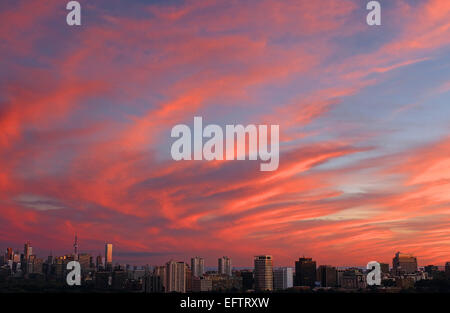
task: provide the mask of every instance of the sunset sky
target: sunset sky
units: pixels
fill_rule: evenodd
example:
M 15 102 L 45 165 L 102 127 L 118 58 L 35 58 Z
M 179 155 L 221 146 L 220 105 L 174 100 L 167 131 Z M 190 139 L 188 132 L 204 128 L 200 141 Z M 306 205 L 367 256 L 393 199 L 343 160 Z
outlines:
M 120 0 L 81 1 L 82 26 L 66 25 L 66 1 L 56 0 L 37 1 L 1 0 L 0 5 L 0 250 L 12 247 L 23 252 L 23 243 L 30 239 L 35 253 L 41 257 L 71 253 L 74 234 L 78 234 L 80 252 L 103 253 L 105 241 L 114 244 L 114 261 L 136 264 L 162 264 L 170 259 L 185 261 L 196 255 L 204 257 L 207 266 L 214 266 L 221 255 L 231 256 L 234 266 L 251 266 L 253 254 L 273 254 L 275 266 L 292 266 L 299 256 L 313 257 L 319 264 L 364 265 L 369 261 L 391 262 L 396 251 L 417 255 L 419 265 L 443 265 L 450 257 L 450 0 L 408 0 L 382 1 L 382 26 L 367 26 L 366 0 L 286 0 L 130 1 Z M 170 155 L 172 126 L 181 123 L 193 126 L 193 116 L 202 116 L 205 124 L 280 124 L 280 167 L 274 172 L 260 172 L 260 161 L 173 161 Z

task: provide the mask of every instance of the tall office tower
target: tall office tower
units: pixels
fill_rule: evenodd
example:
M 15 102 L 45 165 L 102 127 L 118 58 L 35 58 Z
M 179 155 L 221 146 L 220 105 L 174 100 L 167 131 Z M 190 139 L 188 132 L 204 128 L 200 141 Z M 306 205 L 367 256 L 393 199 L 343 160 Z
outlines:
M 410 254 L 399 253 L 398 251 L 393 259 L 393 269 L 394 273 L 398 275 L 401 274 L 408 274 L 417 272 L 418 268 L 417 263 L 417 258 Z
M 203 276 L 205 272 L 204 267 L 204 259 L 200 257 L 193 257 L 195 258 L 191 258 L 191 266 L 192 276 L 195 277 L 201 277 Z
M 223 256 L 223 257 L 218 259 L 218 274 L 232 276 L 232 269 L 231 258 L 227 257 L 228 256 Z
M 264 291 L 269 290 L 269 291 L 273 290 L 273 261 L 271 255 L 260 255 L 254 257 L 255 279 L 255 289 L 258 291 Z
M 307 286 L 314 287 L 316 279 L 316 262 L 311 259 L 313 258 L 299 258 L 299 261 L 295 261 L 295 286 Z
M 77 238 L 77 234 L 75 234 L 75 238 L 73 247 L 74 249 L 74 260 L 78 260 L 78 247 Z
M 317 280 L 320 282 L 322 287 L 336 287 L 337 285 L 337 272 L 336 268 L 328 265 L 320 265 L 317 270 Z
M 166 263 L 166 292 L 175 292 L 186 293 L 186 264 L 183 262 L 170 261 Z
M 31 243 L 30 242 L 26 242 L 24 246 L 24 258 L 25 262 L 27 262 L 30 256 L 33 254 L 32 251 Z
M 112 269 L 112 250 L 113 246 L 114 245 L 106 243 L 108 244 L 105 244 L 105 267 L 108 269 Z
M 446 262 L 445 267 L 445 273 L 446 277 L 450 279 L 450 262 Z
M 288 267 L 284 267 L 282 268 L 278 268 L 273 270 L 274 288 L 276 290 L 284 290 L 293 287 L 293 269 Z
M 6 251 L 6 256 L 5 254 L 6 260 L 12 260 L 13 258 L 14 253 L 12 248 L 7 248 Z

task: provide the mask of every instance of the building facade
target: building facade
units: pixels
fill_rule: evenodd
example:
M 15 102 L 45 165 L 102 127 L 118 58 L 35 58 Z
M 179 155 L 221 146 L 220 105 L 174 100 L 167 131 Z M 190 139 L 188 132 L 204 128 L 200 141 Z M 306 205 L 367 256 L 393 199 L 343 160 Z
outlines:
M 239 275 L 242 279 L 243 288 L 242 286 L 243 291 L 251 290 L 254 289 L 254 275 L 253 271 L 245 270 L 239 272 Z
M 166 292 L 175 292 L 186 293 L 186 270 L 187 264 L 183 262 L 170 261 L 166 263 Z
M 212 285 L 213 283 L 211 279 L 210 278 L 200 277 L 193 277 L 192 284 L 192 291 L 195 292 L 207 292 L 212 291 L 213 287 Z
M 112 250 L 113 246 L 114 245 L 106 243 L 108 244 L 105 244 L 105 267 L 108 269 L 112 269 Z
M 227 257 L 228 256 L 224 256 L 218 259 L 218 273 L 222 275 L 226 275 L 231 276 L 232 274 L 232 267 L 231 258 Z
M 274 286 L 274 290 L 284 290 L 293 287 L 293 269 L 289 267 L 284 267 L 282 268 L 278 268 L 273 271 Z
M 393 269 L 394 273 L 398 275 L 403 274 L 409 274 L 416 273 L 418 270 L 417 262 L 417 258 L 410 254 L 406 254 L 399 252 L 398 251 L 393 259 Z
M 362 289 L 367 287 L 367 282 L 366 275 L 363 274 L 360 269 L 356 269 L 352 268 L 353 269 L 348 269 L 343 272 L 342 278 L 341 287 L 347 289 Z
M 24 261 L 27 262 L 28 262 L 29 257 L 33 254 L 32 251 L 32 247 L 30 242 L 26 242 L 24 245 Z
M 273 290 L 273 260 L 271 255 L 260 255 L 254 257 L 254 269 L 255 289 L 258 291 L 269 291 Z
M 335 267 L 327 265 L 320 265 L 317 270 L 317 281 L 319 281 L 321 286 L 324 287 L 336 287 L 337 285 L 337 271 Z
M 316 262 L 311 259 L 313 258 L 299 258 L 299 260 L 295 262 L 295 286 L 307 286 L 314 287 L 316 280 Z
M 192 276 L 195 277 L 201 277 L 203 276 L 205 272 L 204 265 L 204 259 L 200 257 L 193 257 L 195 258 L 191 258 L 191 266 Z

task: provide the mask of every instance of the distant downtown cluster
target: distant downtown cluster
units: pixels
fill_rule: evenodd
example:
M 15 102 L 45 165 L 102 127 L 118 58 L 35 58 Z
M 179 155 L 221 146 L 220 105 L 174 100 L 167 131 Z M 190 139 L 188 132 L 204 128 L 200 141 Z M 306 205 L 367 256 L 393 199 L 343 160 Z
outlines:
M 316 262 L 312 258 L 302 257 L 295 261 L 295 267 L 274 267 L 272 255 L 262 255 L 254 256 L 254 269 L 233 269 L 231 258 L 225 256 L 218 258 L 217 271 L 205 271 L 205 259 L 197 256 L 192 258 L 190 266 L 184 262 L 171 260 L 161 266 L 137 266 L 113 264 L 113 245 L 106 242 L 104 257 L 99 255 L 94 259 L 90 254 L 78 252 L 78 241 L 76 235 L 73 247 L 73 253 L 58 257 L 48 256 L 45 261 L 35 256 L 30 242 L 25 242 L 23 254 L 8 247 L 5 254 L 0 256 L 0 283 L 8 282 L 7 286 L 13 286 L 17 281 L 46 282 L 54 288 L 67 288 L 64 282 L 68 271 L 66 265 L 73 260 L 79 262 L 81 269 L 82 287 L 87 290 L 136 291 L 149 293 L 176 292 L 180 293 L 193 292 L 257 292 L 286 291 L 299 292 L 323 290 L 350 291 L 363 291 L 369 288 L 366 281 L 368 270 L 356 267 L 336 267 L 329 265 L 321 265 L 317 267 Z M 418 281 L 450 280 L 450 261 L 443 267 L 429 265 L 422 268 L 418 267 L 417 259 L 414 255 L 396 252 L 391 269 L 389 264 L 381 263 L 382 285 L 378 287 L 390 292 L 414 288 Z

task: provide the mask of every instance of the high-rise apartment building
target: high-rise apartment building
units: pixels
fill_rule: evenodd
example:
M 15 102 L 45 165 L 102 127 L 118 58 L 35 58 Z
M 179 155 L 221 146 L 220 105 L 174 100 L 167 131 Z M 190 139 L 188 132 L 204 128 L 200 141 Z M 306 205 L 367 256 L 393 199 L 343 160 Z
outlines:
M 275 290 L 284 290 L 293 287 L 293 269 L 289 267 L 282 267 L 284 268 L 280 268 L 274 269 L 273 273 L 274 287 Z
M 165 291 L 166 289 L 167 277 L 166 273 L 167 267 L 165 266 L 156 266 L 153 270 L 153 274 L 160 277 L 160 279 L 162 286 L 162 291 Z
M 410 254 L 400 253 L 402 252 L 397 252 L 394 258 L 393 259 L 393 267 L 394 273 L 398 274 L 396 275 L 403 274 L 409 274 L 417 272 L 418 268 L 417 262 L 417 258 Z
M 271 255 L 260 255 L 254 257 L 254 268 L 255 276 L 254 274 L 255 284 L 255 289 L 258 291 L 264 291 L 269 290 L 269 291 L 273 290 L 273 261 Z
M 299 258 L 299 261 L 295 261 L 295 286 L 307 286 L 314 287 L 316 279 L 316 262 L 311 259 L 313 258 Z
M 191 269 L 189 267 L 186 263 L 185 266 L 185 292 L 191 292 L 192 290 L 192 278 L 193 278 Z
M 170 261 L 166 263 L 166 292 L 177 292 L 186 293 L 186 268 L 187 266 L 185 262 L 181 262 Z
M 204 259 L 200 257 L 193 257 L 195 258 L 191 258 L 191 266 L 192 276 L 195 277 L 201 277 L 203 276 L 205 272 L 204 265 Z
M 218 259 L 218 274 L 232 276 L 232 267 L 231 258 L 227 257 L 228 256 L 224 256 Z

